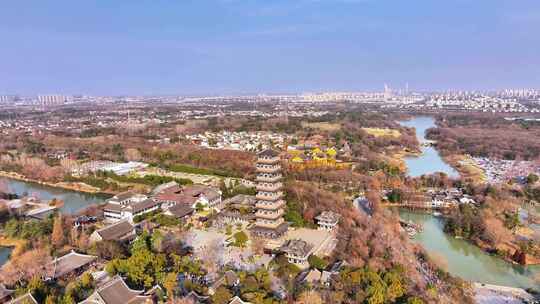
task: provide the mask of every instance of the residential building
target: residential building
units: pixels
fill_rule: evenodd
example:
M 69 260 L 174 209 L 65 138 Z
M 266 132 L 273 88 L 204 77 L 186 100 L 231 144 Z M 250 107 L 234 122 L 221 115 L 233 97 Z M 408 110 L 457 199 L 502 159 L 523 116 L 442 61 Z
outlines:
M 193 185 L 183 186 L 169 184 L 169 187 L 160 187 L 162 190 L 154 195 L 153 199 L 161 204 L 164 210 L 176 205 L 188 205 L 195 209 L 198 205 L 209 208 L 217 208 L 221 203 L 221 191 L 216 188 L 203 185 Z
M 39 95 L 37 98 L 39 103 L 43 105 L 60 105 L 65 103 L 68 99 L 66 96 L 60 95 Z
M 125 219 L 132 221 L 134 217 L 140 215 L 157 210 L 160 208 L 161 203 L 155 200 L 149 198 L 145 195 L 132 193 L 133 192 L 126 192 L 117 195 L 107 201 L 107 203 L 104 208 L 104 213 L 105 219 L 111 222 L 119 221 Z
M 279 152 L 269 149 L 258 154 L 258 159 L 256 165 L 257 179 L 256 212 L 256 222 L 251 232 L 256 236 L 266 238 L 278 238 L 284 235 L 288 229 L 288 225 L 284 220 L 283 216 L 286 203 L 283 199 L 283 195 L 281 179 L 282 177 Z

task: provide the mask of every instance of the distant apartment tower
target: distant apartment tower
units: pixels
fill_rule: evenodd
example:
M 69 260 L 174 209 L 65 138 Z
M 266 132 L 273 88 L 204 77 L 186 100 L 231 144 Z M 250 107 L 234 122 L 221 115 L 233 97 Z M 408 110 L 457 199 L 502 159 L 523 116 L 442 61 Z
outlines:
M 384 86 L 384 98 L 385 100 L 389 100 L 393 97 L 393 93 L 390 87 L 385 83 Z
M 39 94 L 38 99 L 39 104 L 44 105 L 58 105 L 63 104 L 67 101 L 67 97 L 62 95 L 40 95 Z
M 284 210 L 286 203 L 283 198 L 282 183 L 282 173 L 279 153 L 273 150 L 269 149 L 258 154 L 258 159 L 256 165 L 257 178 L 256 213 L 255 212 L 256 221 L 252 231 L 255 236 L 265 238 L 270 238 L 274 239 L 282 236 L 288 231 L 288 225 L 284 220 Z
M 17 96 L 9 95 L 0 95 L 0 104 L 3 103 L 9 103 L 15 101 L 16 97 Z

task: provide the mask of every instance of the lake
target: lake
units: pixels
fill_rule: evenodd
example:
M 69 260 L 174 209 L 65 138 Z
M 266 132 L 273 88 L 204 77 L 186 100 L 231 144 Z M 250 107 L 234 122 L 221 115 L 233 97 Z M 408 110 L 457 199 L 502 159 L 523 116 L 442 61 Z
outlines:
M 0 177 L 0 183 L 7 186 L 8 192 L 17 194 L 18 196 L 29 195 L 34 196 L 42 200 L 47 201 L 56 198 L 61 200 L 64 202 L 64 206 L 60 208 L 61 212 L 68 214 L 73 214 L 93 204 L 99 204 L 105 201 L 110 196 L 102 194 L 92 194 L 80 192 L 59 188 L 52 187 L 35 183 L 27 182 L 4 177 Z
M 423 230 L 415 236 L 413 241 L 422 245 L 428 253 L 443 261 L 443 264 L 447 265 L 446 270 L 451 274 L 468 281 L 523 288 L 533 288 L 540 290 L 539 286 L 534 277 L 540 276 L 540 265 L 528 266 L 515 265 L 495 256 L 490 255 L 463 239 L 457 239 L 444 232 L 444 220 L 429 214 L 400 209 L 399 213 L 402 219 L 423 225 Z M 450 176 L 459 176 L 458 172 L 442 160 L 437 150 L 433 147 L 422 147 L 422 155 L 417 157 L 413 156 L 404 158 L 408 169 L 408 174 L 415 177 L 436 172 L 443 172 Z M 419 116 L 407 121 L 400 121 L 401 125 L 415 128 L 417 137 L 421 144 L 426 141 L 425 134 L 426 130 L 436 126 L 433 117 Z
M 457 239 L 445 233 L 443 219 L 424 213 L 418 213 L 401 208 L 399 212 L 402 219 L 423 225 L 424 230 L 416 235 L 413 240 L 423 246 L 428 253 L 443 261 L 449 273 L 468 281 L 515 287 L 540 289 L 539 284 L 535 281 L 540 275 L 540 266 L 524 266 L 512 264 L 498 257 L 490 255 L 474 245 L 462 239 Z M 413 156 L 404 158 L 408 168 L 408 174 L 412 176 L 419 176 L 436 172 L 443 172 L 450 176 L 459 176 L 458 172 L 442 160 L 437 150 L 433 147 L 422 147 L 422 155 L 417 157 Z M 426 130 L 436 126 L 433 117 L 419 116 L 407 121 L 400 121 L 401 125 L 415 128 L 419 143 L 426 142 L 425 134 Z
M 435 173 L 436 172 L 442 172 L 451 177 L 459 177 L 459 173 L 441 158 L 438 151 L 434 147 L 428 146 L 430 147 L 421 146 L 422 154 L 419 156 L 406 156 L 404 160 L 407 166 L 409 176 L 418 177 L 422 175 Z M 403 126 L 417 129 L 416 130 L 416 134 L 417 138 L 420 143 L 426 142 L 425 134 L 427 129 L 431 128 L 436 126 L 434 118 L 427 116 L 418 116 L 410 120 L 398 122 Z
M 419 233 L 414 237 L 413 241 L 419 243 L 430 253 L 442 258 L 447 267 L 447 271 L 453 275 L 459 277 L 468 281 L 523 288 L 534 288 L 540 291 L 540 286 L 535 281 L 535 277 L 540 276 L 540 265 L 528 266 L 515 265 L 495 256 L 489 255 L 474 245 L 462 239 L 457 239 L 443 232 L 444 225 L 443 220 L 430 214 L 412 212 L 407 210 L 401 209 L 399 212 L 402 219 L 407 221 L 411 220 L 415 223 L 423 225 L 423 231 Z
M 7 262 L 11 253 L 13 249 L 14 248 L 8 247 L 1 247 L 0 245 L 0 267 Z

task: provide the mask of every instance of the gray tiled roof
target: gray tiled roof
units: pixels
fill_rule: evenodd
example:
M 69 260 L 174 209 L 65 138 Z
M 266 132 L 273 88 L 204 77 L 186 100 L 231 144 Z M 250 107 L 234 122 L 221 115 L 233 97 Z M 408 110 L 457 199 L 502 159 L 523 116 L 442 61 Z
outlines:
M 133 225 L 126 220 L 121 221 L 95 231 L 100 235 L 103 240 L 122 240 L 125 236 L 135 231 Z
M 122 201 L 130 198 L 136 195 L 134 192 L 130 191 L 126 191 L 126 192 L 121 193 L 114 196 L 113 198 L 117 199 L 118 201 Z
M 104 207 L 104 211 L 121 212 L 121 211 L 123 208 L 123 206 L 119 204 L 108 202 Z
M 256 202 L 256 197 L 252 195 L 239 194 L 235 196 L 224 201 L 225 206 L 226 205 L 237 205 L 250 206 L 254 206 Z
M 134 304 L 145 303 L 151 297 L 141 295 L 144 291 L 134 290 L 129 288 L 120 276 L 115 276 L 113 279 L 101 286 L 87 299 L 79 304 L 94 304 L 98 303 L 113 304 Z
M 279 153 L 276 151 L 272 149 L 266 149 L 258 154 L 259 156 L 268 157 L 275 157 L 279 156 Z
M 50 278 L 58 278 L 70 273 L 93 262 L 98 257 L 94 256 L 81 254 L 71 251 L 71 252 L 61 257 L 54 260 L 50 263 Z
M 190 206 L 192 205 L 184 204 L 176 204 L 168 209 L 169 212 L 174 216 L 178 218 L 181 218 L 190 214 L 194 212 L 194 209 Z
M 151 199 L 146 199 L 144 201 L 132 204 L 126 209 L 131 210 L 132 213 L 137 213 L 143 210 L 148 208 L 152 208 L 161 204 L 160 202 L 155 201 Z
M 279 234 L 283 234 L 283 233 L 287 232 L 288 228 L 288 224 L 285 222 L 276 227 L 277 228 L 271 228 L 260 226 L 254 226 L 251 230 L 256 233 L 259 232 L 275 232 Z
M 298 240 L 288 240 L 281 248 L 280 246 L 280 250 L 288 254 L 299 257 L 306 257 L 311 253 L 312 248 L 314 247 L 305 241 L 297 239 Z
M 317 219 L 315 220 L 327 222 L 336 223 L 338 222 L 341 216 L 338 214 L 334 212 L 330 211 L 324 211 L 314 219 Z

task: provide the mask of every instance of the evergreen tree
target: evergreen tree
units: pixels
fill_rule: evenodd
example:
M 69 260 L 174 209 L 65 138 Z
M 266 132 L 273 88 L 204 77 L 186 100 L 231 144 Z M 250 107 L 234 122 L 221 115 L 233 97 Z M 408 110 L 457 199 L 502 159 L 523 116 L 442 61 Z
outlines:
M 163 285 L 165 288 L 166 289 L 168 298 L 171 299 L 174 297 L 175 293 L 175 291 L 178 285 L 177 278 L 177 274 L 175 273 L 168 273 L 166 277 L 165 278 Z
M 227 304 L 232 297 L 232 295 L 228 289 L 222 286 L 220 286 L 216 291 L 212 297 L 212 303 L 217 304 Z

